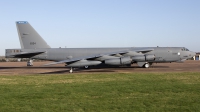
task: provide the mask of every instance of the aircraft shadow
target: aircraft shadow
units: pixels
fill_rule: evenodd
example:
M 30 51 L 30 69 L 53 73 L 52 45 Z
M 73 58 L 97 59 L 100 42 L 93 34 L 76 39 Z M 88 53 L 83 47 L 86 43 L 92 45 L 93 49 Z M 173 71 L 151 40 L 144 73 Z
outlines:
M 69 70 L 61 70 L 59 71 L 48 72 L 40 73 L 38 74 L 56 74 L 69 73 Z
M 46 69 L 59 68 L 67 68 L 65 67 L 0 67 L 0 69 Z
M 70 68 L 68 67 L 63 67 L 65 66 L 61 67 L 39 67 L 41 66 L 36 67 L 32 66 L 34 67 L 0 67 L 0 69 L 46 69 L 61 68 Z M 126 68 L 142 68 L 138 66 L 130 66 L 126 67 L 128 66 L 124 67 L 117 67 L 119 66 L 114 67 L 110 66 L 103 67 L 99 67 L 93 66 L 95 67 L 92 66 L 88 68 L 91 69 L 97 69 L 112 68 L 123 68 L 121 69 Z M 170 68 L 167 66 L 151 66 L 151 68 Z M 88 69 L 80 68 L 81 69 L 87 70 Z
M 91 72 L 89 73 L 94 72 L 102 72 L 100 73 L 107 72 L 116 72 L 111 70 L 107 70 L 101 69 L 103 70 L 95 69 L 85 69 L 81 68 L 77 68 L 73 70 L 73 73 L 86 73 Z M 66 73 L 70 74 L 69 71 L 70 70 L 60 70 L 58 71 L 49 72 L 39 73 L 42 74 L 59 74 Z
M 151 66 L 151 68 L 171 68 L 168 66 Z
M 132 66 L 120 67 L 114 66 L 114 67 L 112 66 L 100 67 L 95 66 L 91 67 L 93 66 L 89 67 L 88 69 L 82 68 L 74 68 L 74 71 L 72 72 L 77 73 L 98 73 L 113 72 L 118 72 L 120 70 L 127 71 L 135 69 L 142 70 L 147 68 L 141 68 L 138 66 Z M 9 70 L 10 68 L 10 70 L 15 69 L 21 69 L 19 70 L 26 69 L 36 69 L 40 70 L 45 69 L 43 70 L 48 69 L 55 69 L 54 71 L 48 72 L 42 72 L 42 71 L 38 74 L 70 74 L 69 72 L 69 68 L 67 67 L 63 67 L 65 66 L 61 67 L 57 66 L 58 67 L 53 66 L 55 67 L 43 67 L 39 66 L 35 67 L 34 66 L 32 67 L 28 67 L 24 66 L 26 67 L 0 67 L 0 71 L 4 69 L 5 71 L 5 69 Z M 170 68 L 167 66 L 151 66 L 151 68 Z M 59 70 L 56 70 L 57 69 Z

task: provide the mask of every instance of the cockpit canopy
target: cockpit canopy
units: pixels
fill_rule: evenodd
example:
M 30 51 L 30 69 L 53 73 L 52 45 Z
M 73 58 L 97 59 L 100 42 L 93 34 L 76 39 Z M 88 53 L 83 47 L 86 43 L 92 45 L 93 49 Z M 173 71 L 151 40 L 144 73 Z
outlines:
M 189 51 L 189 49 L 188 49 L 184 47 L 185 48 L 180 49 L 183 51 Z

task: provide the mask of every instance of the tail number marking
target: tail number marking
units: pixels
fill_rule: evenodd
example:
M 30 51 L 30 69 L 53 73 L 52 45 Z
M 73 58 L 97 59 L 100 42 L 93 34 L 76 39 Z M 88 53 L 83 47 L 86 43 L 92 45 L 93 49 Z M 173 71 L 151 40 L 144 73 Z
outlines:
M 30 42 L 30 45 L 35 45 L 37 43 L 35 42 Z

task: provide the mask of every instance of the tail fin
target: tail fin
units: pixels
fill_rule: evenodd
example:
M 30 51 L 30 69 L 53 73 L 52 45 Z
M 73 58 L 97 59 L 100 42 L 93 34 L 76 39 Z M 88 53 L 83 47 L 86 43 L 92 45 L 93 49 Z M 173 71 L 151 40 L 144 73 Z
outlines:
M 50 48 L 50 47 L 45 41 L 35 30 L 27 21 L 17 21 L 16 24 L 18 32 L 20 42 L 22 50 L 23 49 L 30 49 L 45 48 Z

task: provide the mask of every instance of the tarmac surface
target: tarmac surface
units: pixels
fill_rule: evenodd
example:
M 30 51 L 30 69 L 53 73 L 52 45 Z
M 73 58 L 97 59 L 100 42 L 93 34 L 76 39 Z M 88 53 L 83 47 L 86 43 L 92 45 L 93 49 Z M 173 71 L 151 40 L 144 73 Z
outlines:
M 149 68 L 141 68 L 136 65 L 138 64 L 134 64 L 130 67 L 99 67 L 92 67 L 87 69 L 83 68 L 75 68 L 74 71 L 75 75 L 77 73 L 106 73 L 104 72 L 112 73 L 110 72 L 117 73 L 126 73 L 149 72 L 153 73 L 162 72 L 200 72 L 200 61 L 199 61 L 188 60 L 183 63 L 155 63 Z M 51 63 L 46 61 L 44 62 L 34 62 L 34 66 L 30 67 L 28 67 L 26 66 L 26 62 L 0 62 L 0 75 L 20 75 L 39 74 L 70 74 L 69 72 L 69 68 L 65 67 L 64 64 L 55 65 L 49 66 L 43 66 L 44 64 Z

